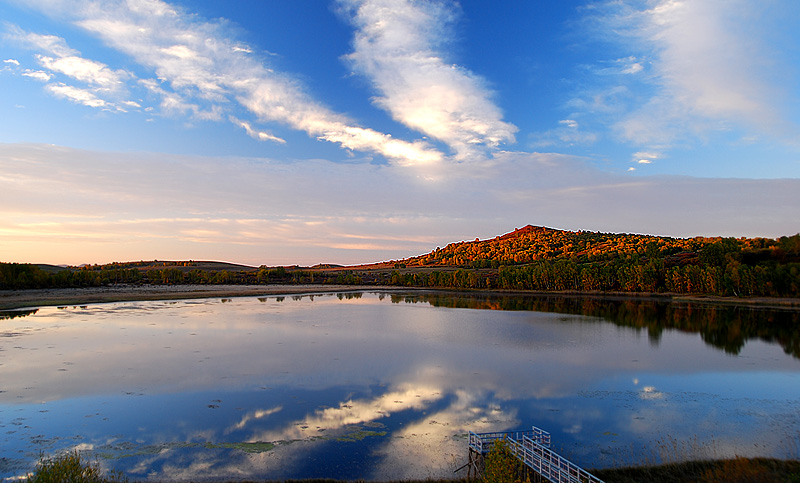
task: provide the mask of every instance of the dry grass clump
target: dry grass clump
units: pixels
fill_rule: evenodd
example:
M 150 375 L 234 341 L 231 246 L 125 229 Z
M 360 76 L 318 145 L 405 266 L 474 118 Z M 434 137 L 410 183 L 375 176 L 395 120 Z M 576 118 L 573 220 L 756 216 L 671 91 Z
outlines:
M 83 460 L 77 450 L 50 458 L 41 457 L 34 473 L 29 475 L 27 481 L 31 483 L 124 483 L 128 481 L 121 473 L 113 472 L 107 476 L 103 475 L 98 465 Z
M 764 458 L 736 458 L 725 460 L 694 461 L 653 466 L 618 468 L 598 470 L 591 470 L 591 473 L 608 483 L 634 483 L 645 482 L 660 483 L 675 482 L 698 483 L 800 483 L 800 461 L 794 460 L 783 460 Z
M 697 483 L 800 483 L 800 461 L 763 458 L 735 458 L 724 460 L 694 461 L 648 466 L 590 470 L 593 474 L 607 483 L 670 483 L 674 482 Z M 50 458 L 41 458 L 35 471 L 26 478 L 29 483 L 127 483 L 127 479 L 119 471 L 104 475 L 97 463 L 86 462 L 76 450 Z M 456 479 L 432 479 L 416 481 L 395 481 L 390 483 L 523 483 L 538 480 L 537 475 L 523 475 L 509 458 L 498 457 L 496 471 L 487 471 L 482 480 Z M 305 480 L 287 480 L 282 483 L 342 483 L 338 479 L 309 479 Z M 492 466 L 487 460 L 487 469 Z

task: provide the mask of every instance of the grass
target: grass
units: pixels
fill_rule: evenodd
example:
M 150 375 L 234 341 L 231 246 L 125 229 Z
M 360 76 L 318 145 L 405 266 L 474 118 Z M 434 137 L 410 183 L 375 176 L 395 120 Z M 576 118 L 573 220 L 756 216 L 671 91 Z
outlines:
M 32 483 L 121 483 L 128 481 L 121 473 L 113 472 L 108 475 L 103 475 L 98 464 L 85 461 L 77 450 L 46 459 L 42 455 L 34 473 L 28 475 L 27 482 Z
M 592 470 L 593 474 L 607 483 L 668 483 L 675 482 L 698 483 L 770 483 L 774 482 L 789 483 L 800 483 L 800 461 L 763 458 L 736 458 L 725 460 L 715 460 L 673 463 L 663 465 Z M 89 462 L 82 458 L 79 452 L 74 451 L 49 458 L 41 457 L 36 469 L 28 478 L 28 483 L 127 483 L 128 479 L 118 472 L 103 474 L 97 463 Z M 404 480 L 388 483 L 474 483 L 479 480 L 462 479 L 452 479 Z M 311 479 L 309 480 L 287 480 L 282 483 L 341 483 L 337 479 Z
M 675 482 L 698 483 L 770 483 L 774 482 L 789 483 L 800 483 L 800 461 L 794 460 L 783 460 L 764 458 L 733 458 L 735 459 L 719 460 L 695 461 L 654 466 L 619 468 L 591 471 L 594 475 L 608 483 L 632 483 L 645 482 L 660 483 Z

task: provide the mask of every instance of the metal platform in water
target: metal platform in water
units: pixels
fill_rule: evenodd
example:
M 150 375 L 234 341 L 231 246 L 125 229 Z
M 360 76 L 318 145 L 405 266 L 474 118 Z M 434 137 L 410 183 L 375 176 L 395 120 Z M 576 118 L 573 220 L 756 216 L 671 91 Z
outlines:
M 493 448 L 496 441 L 504 440 L 513 454 L 526 466 L 552 483 L 604 483 L 600 479 L 559 455 L 550 449 L 551 443 L 550 433 L 535 427 L 529 430 L 481 433 L 469 432 L 469 443 L 470 459 L 468 463 L 470 476 L 475 469 L 475 476 L 478 476 L 478 462 Z

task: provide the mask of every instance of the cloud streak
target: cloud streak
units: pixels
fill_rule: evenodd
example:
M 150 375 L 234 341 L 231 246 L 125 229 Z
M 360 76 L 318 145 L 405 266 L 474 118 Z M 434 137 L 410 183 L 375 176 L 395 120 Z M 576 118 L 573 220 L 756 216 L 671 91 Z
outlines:
M 441 2 L 419 2 L 376 0 L 340 0 L 356 29 L 352 53 L 346 57 L 356 72 L 366 77 L 380 96 L 373 98 L 374 103 L 389 112 L 396 121 L 445 143 L 455 154 L 455 159 L 462 160 L 481 153 L 481 148 L 496 148 L 502 143 L 513 143 L 517 127 L 502 120 L 502 112 L 491 100 L 491 94 L 484 80 L 466 69 L 446 62 L 439 47 L 447 41 L 444 33 L 456 15 L 452 7 Z

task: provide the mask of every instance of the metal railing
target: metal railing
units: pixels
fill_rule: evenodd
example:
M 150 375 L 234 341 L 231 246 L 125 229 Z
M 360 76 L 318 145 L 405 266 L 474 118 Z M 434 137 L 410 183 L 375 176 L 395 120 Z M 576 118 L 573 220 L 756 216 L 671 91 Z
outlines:
M 524 438 L 526 437 L 545 447 L 550 447 L 550 433 L 541 429 L 533 426 L 531 430 L 525 430 L 498 432 L 479 433 L 469 432 L 469 447 L 473 450 L 481 454 L 486 454 L 491 450 L 497 440 L 506 440 L 511 445 L 521 444 Z
M 600 479 L 548 448 L 541 445 L 532 439 L 525 437 L 522 444 L 522 458 L 523 463 L 553 483 L 604 483 Z
M 537 473 L 553 483 L 603 483 L 601 480 L 550 449 L 551 442 L 550 433 L 533 426 L 532 430 L 484 433 L 469 432 L 469 448 L 482 455 L 488 453 L 498 440 L 505 440 L 512 454 Z

